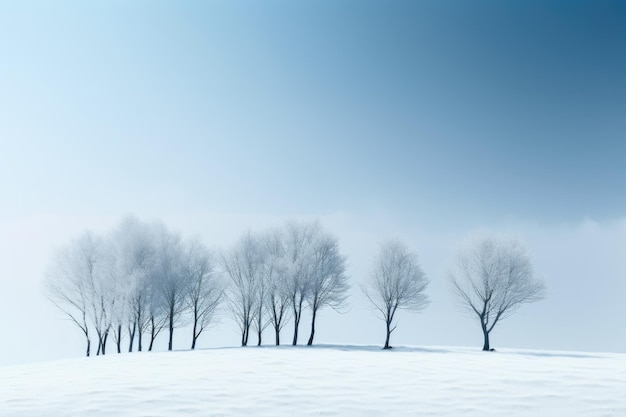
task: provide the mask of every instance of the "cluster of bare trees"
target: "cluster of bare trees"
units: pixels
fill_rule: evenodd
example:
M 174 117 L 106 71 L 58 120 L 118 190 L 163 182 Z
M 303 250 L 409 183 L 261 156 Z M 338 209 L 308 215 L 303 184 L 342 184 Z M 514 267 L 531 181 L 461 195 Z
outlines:
M 308 309 L 311 317 L 308 345 L 313 344 L 319 311 L 327 307 L 340 311 L 345 307 L 350 286 L 346 272 L 346 257 L 341 254 L 337 237 L 324 231 L 318 222 L 299 223 L 295 221 L 261 233 L 246 232 L 232 247 L 213 255 L 198 239 L 185 239 L 158 222 L 148 224 L 129 216 L 111 232 L 101 237 L 88 231 L 57 251 L 47 272 L 46 286 L 50 298 L 85 335 L 86 355 L 90 355 L 92 338 L 98 341 L 97 354 L 105 354 L 108 339 L 112 338 L 120 354 L 124 335 L 128 340 L 128 351 L 132 352 L 135 342 L 138 351 L 143 350 L 146 342 L 151 351 L 156 338 L 166 328 L 168 332 L 168 349 L 172 350 L 174 329 L 184 324 L 192 327 L 191 348 L 195 348 L 199 336 L 214 320 L 224 300 L 225 310 L 240 327 L 242 347 L 248 345 L 251 331 L 256 335 L 258 345 L 262 344 L 263 331 L 271 327 L 276 345 L 280 344 L 280 334 L 290 320 L 294 323 L 292 345 L 297 345 L 303 311 Z M 535 278 L 527 249 L 518 240 L 484 235 L 467 242 L 459 252 L 448 275 L 452 290 L 463 307 L 479 320 L 484 338 L 483 350 L 490 350 L 489 335 L 496 325 L 524 304 L 542 299 L 545 293 L 544 282 Z M 430 303 L 425 291 L 429 282 L 418 261 L 417 255 L 398 239 L 382 243 L 362 290 L 385 324 L 385 349 L 391 348 L 390 338 L 397 325 L 397 311 L 421 311 Z
M 247 346 L 251 328 L 256 333 L 258 346 L 262 343 L 262 332 L 269 326 L 273 327 L 276 345 L 280 345 L 280 332 L 292 317 L 294 326 L 292 345 L 297 345 L 299 326 L 304 307 L 311 310 L 311 330 L 307 344 L 311 345 L 314 339 L 316 318 L 320 309 L 328 307 L 338 310 L 345 306 L 349 286 L 346 274 L 346 258 L 340 254 L 338 238 L 324 231 L 318 222 L 306 223 L 291 222 L 280 228 L 257 234 L 247 233 L 229 250 L 223 254 L 221 262 L 224 271 L 230 282 L 226 295 L 230 311 L 241 329 L 241 346 Z
M 144 350 L 144 337 L 149 338 L 148 350 L 152 350 L 156 337 L 166 328 L 169 333 L 168 350 L 172 349 L 174 329 L 189 319 L 193 324 L 192 349 L 201 333 L 212 322 L 225 290 L 214 272 L 214 259 L 208 249 L 195 239 L 182 239 L 180 235 L 171 231 L 161 223 L 145 223 L 130 217 L 123 220 L 113 231 L 103 236 L 87 232 L 57 250 L 50 266 L 46 273 L 46 287 L 49 297 L 84 334 L 86 342 L 86 356 L 90 355 L 92 338 L 98 338 L 97 354 L 105 354 L 108 340 L 113 339 L 119 354 L 122 349 L 122 335 L 127 334 L 129 353 L 135 344 L 138 351 Z
M 292 223 L 263 233 L 246 232 L 233 247 L 217 255 L 212 254 L 198 239 L 183 239 L 159 222 L 145 223 L 131 217 L 124 220 L 111 232 L 102 237 L 88 231 L 57 251 L 46 274 L 46 287 L 49 297 L 85 335 L 86 355 L 90 356 L 92 339 L 98 340 L 97 354 L 105 354 L 108 340 L 113 339 L 120 354 L 123 335 L 128 338 L 128 351 L 132 352 L 134 345 L 139 352 L 145 348 L 145 338 L 149 339 L 148 350 L 152 350 L 156 337 L 166 328 L 169 334 L 168 349 L 172 351 L 174 330 L 185 323 L 192 326 L 191 349 L 195 348 L 198 337 L 214 320 L 222 301 L 226 301 L 225 309 L 241 328 L 241 344 L 246 347 L 251 330 L 256 333 L 258 346 L 262 343 L 262 333 L 270 324 L 274 331 L 276 345 L 280 344 L 280 332 L 292 316 L 294 323 L 293 345 L 297 345 L 300 320 L 304 308 L 310 309 L 312 317 L 308 346 L 314 342 L 316 316 L 321 309 L 328 307 L 338 310 L 344 307 L 349 286 L 346 274 L 346 258 L 340 254 L 338 239 L 323 230 L 319 223 Z

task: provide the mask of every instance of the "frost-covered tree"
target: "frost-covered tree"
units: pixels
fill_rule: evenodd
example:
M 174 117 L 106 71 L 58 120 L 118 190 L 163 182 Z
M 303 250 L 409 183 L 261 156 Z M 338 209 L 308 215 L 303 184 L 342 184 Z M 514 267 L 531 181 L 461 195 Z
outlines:
M 91 344 L 90 325 L 92 308 L 94 296 L 93 289 L 93 283 L 96 279 L 97 273 L 96 269 L 99 262 L 99 238 L 91 232 L 86 232 L 80 236 L 64 246 L 57 249 L 45 274 L 45 286 L 48 297 L 84 334 L 86 343 L 86 357 L 91 355 Z
M 132 351 L 135 338 L 137 335 L 137 348 L 140 352 L 143 348 L 143 335 L 146 331 L 150 319 L 149 308 L 152 301 L 152 288 L 150 284 L 150 279 L 155 263 L 156 256 L 154 224 L 141 222 L 134 217 L 130 216 L 123 219 L 110 235 L 115 267 L 115 280 L 118 293 L 119 306 L 120 312 L 115 328 L 121 340 L 121 327 L 126 325 L 129 342 L 129 352 Z
M 286 289 L 289 296 L 293 319 L 294 319 L 294 331 L 292 344 L 296 346 L 298 339 L 298 333 L 303 307 L 307 298 L 314 267 L 314 249 L 315 243 L 321 232 L 321 225 L 317 222 L 303 223 L 295 222 L 291 222 L 286 225 L 285 233 L 286 263 Z
M 269 288 L 269 277 L 266 273 L 267 269 L 266 258 L 266 253 L 260 240 L 258 243 L 260 245 L 259 249 L 261 253 L 260 268 L 257 275 L 255 295 L 255 303 L 252 324 L 252 326 L 257 335 L 257 346 L 261 346 L 262 342 L 262 332 L 270 325 L 271 320 L 266 309 L 268 300 L 267 300 Z
M 170 231 L 163 225 L 158 226 L 156 236 L 156 262 L 152 277 L 156 302 L 161 304 L 164 309 L 169 333 L 168 350 L 172 350 L 173 346 L 173 341 L 174 329 L 181 324 L 182 314 L 185 309 L 185 305 L 184 301 L 188 290 L 189 282 L 185 274 L 184 255 L 183 243 L 179 235 Z
M 290 295 L 288 289 L 287 262 L 284 235 L 278 228 L 265 234 L 263 242 L 266 253 L 264 259 L 263 275 L 266 283 L 265 300 L 265 306 L 269 318 L 269 322 L 274 330 L 275 336 L 275 344 L 280 346 L 280 332 L 285 326 L 289 318 L 290 310 Z
M 519 240 L 488 235 L 481 235 L 469 241 L 459 252 L 454 265 L 449 274 L 452 289 L 463 307 L 478 318 L 483 334 L 483 350 L 490 350 L 489 336 L 495 325 L 516 311 L 521 305 L 542 300 L 545 295 L 545 284 L 540 280 L 535 278 L 533 269 L 527 248 Z
M 338 239 L 332 235 L 321 233 L 316 237 L 310 259 L 311 267 L 306 296 L 308 305 L 310 307 L 312 315 L 310 336 L 306 345 L 312 345 L 314 339 L 316 319 L 318 313 L 321 308 L 327 306 L 337 310 L 344 306 L 347 298 L 347 293 L 350 287 L 345 273 L 346 267 L 346 258 L 340 254 Z
M 394 322 L 397 311 L 402 309 L 415 312 L 422 310 L 428 305 L 428 299 L 425 290 L 429 282 L 418 262 L 417 254 L 413 252 L 402 242 L 398 240 L 391 240 L 381 244 L 379 251 L 363 290 L 367 298 L 380 314 L 386 325 L 386 335 L 384 349 L 390 349 L 390 336 L 397 326 Z
M 241 341 L 241 346 L 247 346 L 251 327 L 253 323 L 259 302 L 258 292 L 259 282 L 262 278 L 263 260 L 263 251 L 258 238 L 250 232 L 246 232 L 233 247 L 221 255 L 221 265 L 229 281 L 226 292 L 229 310 L 235 320 L 239 326 L 242 334 Z
M 117 293 L 116 283 L 113 277 L 112 260 L 107 241 L 99 237 L 94 242 L 94 248 L 95 262 L 89 285 L 91 294 L 90 301 L 90 315 L 92 323 L 98 337 L 98 342 L 97 355 L 106 353 L 106 347 L 109 335 L 115 316 L 118 292 Z
M 192 323 L 193 327 L 191 349 L 195 349 L 196 343 L 198 338 L 201 334 L 211 323 L 216 313 L 221 302 L 224 291 L 222 283 L 218 279 L 214 270 L 214 261 L 212 256 L 208 249 L 197 239 L 186 242 L 184 251 L 183 275 L 188 283 L 185 299 L 186 306 L 191 316 Z

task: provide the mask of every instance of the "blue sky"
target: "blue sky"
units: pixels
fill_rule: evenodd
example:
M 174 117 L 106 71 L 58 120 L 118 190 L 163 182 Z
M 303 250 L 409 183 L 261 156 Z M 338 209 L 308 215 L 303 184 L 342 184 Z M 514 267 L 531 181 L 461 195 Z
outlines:
M 0 2 L 0 215 L 11 232 L 0 238 L 7 249 L 25 224 L 34 228 L 25 247 L 39 247 L 38 260 L 26 276 L 16 261 L 4 264 L 3 286 L 17 280 L 38 281 L 51 246 L 86 228 L 105 228 L 127 213 L 160 218 L 211 240 L 217 236 L 232 240 L 245 225 L 253 227 L 295 216 L 321 217 L 341 231 L 343 240 L 355 240 L 362 228 L 373 227 L 371 239 L 397 234 L 410 239 L 445 236 L 434 259 L 443 261 L 456 237 L 482 227 L 519 232 L 542 245 L 553 235 L 558 242 L 593 225 L 606 233 L 593 240 L 595 247 L 622 247 L 626 209 L 626 5 L 616 1 L 482 1 L 469 3 L 448 1 L 316 1 L 226 2 L 133 2 Z M 614 292 L 624 263 L 608 266 L 603 254 L 594 261 L 607 267 L 605 291 Z M 365 269 L 370 249 L 352 257 L 355 268 Z M 545 268 L 559 271 L 559 264 L 546 262 Z M 589 347 L 573 341 L 571 349 Z

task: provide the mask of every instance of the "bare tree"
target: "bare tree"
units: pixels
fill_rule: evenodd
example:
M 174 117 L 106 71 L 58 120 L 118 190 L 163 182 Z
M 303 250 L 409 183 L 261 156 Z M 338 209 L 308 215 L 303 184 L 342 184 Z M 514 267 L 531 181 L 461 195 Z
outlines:
M 314 245 L 316 240 L 320 233 L 320 226 L 318 222 L 304 223 L 291 222 L 286 225 L 286 261 L 287 269 L 286 273 L 288 277 L 287 282 L 287 291 L 289 295 L 294 321 L 294 331 L 292 345 L 297 345 L 299 325 L 301 318 L 303 306 L 308 294 L 310 281 L 313 271 L 313 263 Z
M 280 332 L 287 323 L 290 311 L 289 309 L 290 295 L 288 289 L 286 258 L 286 252 L 282 232 L 278 229 L 269 232 L 264 235 L 264 245 L 266 252 L 263 272 L 267 286 L 265 303 L 265 307 L 269 316 L 269 322 L 273 328 L 275 333 L 275 344 L 280 346 Z
M 429 282 L 418 262 L 417 254 L 410 251 L 406 244 L 398 240 L 392 240 L 381 244 L 378 255 L 363 290 L 368 299 L 380 314 L 386 325 L 386 335 L 384 349 L 392 349 L 389 343 L 391 334 L 398 327 L 394 322 L 396 312 L 403 309 L 415 312 L 420 311 L 426 307 L 429 302 L 425 290 Z
M 460 250 L 455 264 L 449 275 L 453 290 L 461 304 L 465 308 L 479 319 L 484 339 L 483 350 L 490 350 L 489 336 L 496 324 L 513 313 L 523 304 L 539 301 L 545 297 L 545 285 L 542 281 L 535 279 L 532 265 L 526 247 L 518 240 L 485 235 L 476 238 Z
M 307 301 L 312 313 L 311 330 L 307 345 L 312 345 L 314 339 L 316 318 L 319 310 L 326 305 L 336 310 L 344 306 L 349 288 L 348 279 L 345 274 L 346 266 L 346 258 L 339 253 L 339 248 L 338 239 L 332 235 L 322 234 L 315 241 L 311 259 L 312 265 L 312 272 L 309 278 L 307 297 Z
M 196 343 L 198 338 L 206 327 L 211 323 L 222 299 L 224 291 L 214 272 L 213 258 L 207 248 L 197 240 L 191 240 L 186 243 L 185 254 L 185 260 L 183 265 L 184 275 L 189 284 L 188 286 L 185 300 L 187 307 L 191 314 L 193 323 L 193 328 L 191 349 L 195 349 Z
M 88 283 L 91 295 L 89 305 L 90 316 L 94 328 L 98 337 L 98 342 L 97 355 L 106 353 L 106 346 L 109 334 L 112 324 L 116 300 L 116 294 L 115 283 L 110 277 L 108 265 L 108 258 L 104 253 L 104 242 L 101 238 L 96 243 L 93 269 L 90 274 L 90 278 Z
M 86 356 L 90 356 L 91 350 L 91 341 L 88 322 L 92 303 L 92 281 L 94 280 L 95 268 L 98 256 L 97 247 L 97 237 L 92 232 L 86 232 L 78 238 L 73 240 L 67 245 L 57 250 L 46 272 L 46 291 L 49 298 L 84 334 L 86 341 Z
M 138 351 L 142 350 L 142 337 L 147 328 L 150 317 L 148 312 L 151 301 L 151 289 L 149 280 L 154 267 L 156 254 L 154 225 L 141 222 L 134 217 L 130 216 L 122 220 L 118 226 L 112 231 L 111 237 L 115 260 L 116 276 L 115 280 L 120 292 L 119 301 L 126 304 L 120 307 L 122 313 L 117 324 L 118 345 L 121 339 L 121 327 L 125 324 L 127 328 L 129 339 L 129 352 L 132 351 L 135 336 L 137 336 L 137 345 Z
M 238 324 L 242 333 L 241 345 L 247 347 L 250 329 L 254 320 L 259 300 L 257 290 L 263 264 L 263 254 L 257 237 L 248 232 L 240 238 L 233 248 L 222 255 L 221 260 L 222 267 L 230 281 L 226 294 L 231 314 Z
M 266 258 L 266 254 L 262 247 L 258 248 L 262 253 L 259 267 L 259 271 L 257 275 L 255 289 L 255 299 L 252 325 L 257 335 L 257 346 L 261 346 L 262 342 L 262 332 L 270 325 L 271 321 L 266 310 L 268 292 L 269 288 L 268 276 L 265 272 L 267 271 Z
M 157 337 L 168 324 L 168 315 L 166 306 L 158 292 L 158 282 L 156 282 L 155 275 L 153 275 L 151 281 L 147 284 L 148 286 L 147 297 L 148 295 L 147 308 L 145 315 L 146 319 L 145 329 L 146 328 L 150 338 L 148 351 L 152 351 Z
M 155 290 L 156 302 L 163 305 L 167 319 L 169 333 L 168 350 L 172 350 L 173 346 L 173 341 L 174 329 L 180 325 L 181 316 L 184 311 L 185 307 L 184 301 L 189 283 L 183 273 L 183 253 L 182 242 L 180 236 L 168 230 L 164 225 L 160 224 L 157 231 L 157 250 L 156 263 L 153 273 L 152 279 Z

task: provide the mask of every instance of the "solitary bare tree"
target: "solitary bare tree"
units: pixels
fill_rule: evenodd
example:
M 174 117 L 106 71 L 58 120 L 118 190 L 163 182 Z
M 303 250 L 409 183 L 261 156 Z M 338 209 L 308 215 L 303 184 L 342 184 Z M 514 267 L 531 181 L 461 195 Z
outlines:
M 307 301 L 312 313 L 311 330 L 307 345 L 312 345 L 314 340 L 316 319 L 318 312 L 322 307 L 327 306 L 337 310 L 344 306 L 349 288 L 348 279 L 345 273 L 346 267 L 346 258 L 340 254 L 339 249 L 338 239 L 332 235 L 326 234 L 321 234 L 315 241 L 311 259 L 312 265 L 311 274 L 309 278 L 307 297 Z
M 416 253 L 410 251 L 404 243 L 398 240 L 392 240 L 382 244 L 367 282 L 363 287 L 365 295 L 378 311 L 385 322 L 386 328 L 386 336 L 384 349 L 391 349 L 389 342 L 391 334 L 398 326 L 393 322 L 397 311 L 403 309 L 416 312 L 425 308 L 429 302 L 425 290 L 429 282 L 419 264 Z
M 459 251 L 455 264 L 449 274 L 451 285 L 462 306 L 479 319 L 484 338 L 483 351 L 490 350 L 489 336 L 496 324 L 513 313 L 523 304 L 539 301 L 545 297 L 545 285 L 541 280 L 535 279 L 532 265 L 526 247 L 518 240 L 486 235 L 475 238 Z

